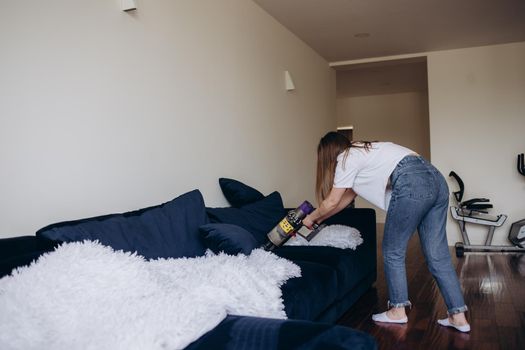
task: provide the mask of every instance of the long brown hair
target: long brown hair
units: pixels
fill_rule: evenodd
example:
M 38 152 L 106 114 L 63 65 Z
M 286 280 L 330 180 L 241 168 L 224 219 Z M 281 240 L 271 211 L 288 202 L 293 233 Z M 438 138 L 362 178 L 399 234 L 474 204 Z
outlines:
M 348 152 L 351 147 L 362 148 L 368 151 L 370 148 L 372 143 L 369 141 L 352 142 L 343 135 L 337 132 L 329 132 L 324 136 L 322 137 L 318 145 L 317 152 L 317 165 L 316 188 L 316 198 L 319 204 L 326 198 L 332 189 L 337 162 L 337 157 L 344 151 L 344 161 L 348 155 Z

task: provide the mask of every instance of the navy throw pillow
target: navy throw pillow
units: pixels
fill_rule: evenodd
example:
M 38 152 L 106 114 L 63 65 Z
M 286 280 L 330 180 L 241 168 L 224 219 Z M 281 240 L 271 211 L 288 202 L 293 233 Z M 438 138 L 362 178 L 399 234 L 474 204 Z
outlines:
M 114 214 L 79 220 L 52 224 L 37 231 L 36 235 L 56 241 L 67 242 L 89 240 L 98 240 L 100 243 L 115 249 L 138 253 L 146 258 L 172 258 L 201 256 L 205 253 L 206 248 L 199 235 L 199 227 L 209 222 L 205 210 L 204 202 L 201 194 L 197 189 L 178 197 L 169 202 L 160 205 L 120 214 Z
M 251 233 L 239 226 L 230 224 L 217 223 L 200 226 L 199 230 L 206 246 L 211 249 L 215 253 L 224 252 L 231 255 L 236 255 L 240 253 L 247 255 L 249 255 L 253 249 L 257 249 L 260 245 Z
M 219 178 L 219 184 L 224 195 L 228 202 L 234 207 L 238 208 L 243 206 L 263 199 L 264 195 L 257 190 L 239 181 L 233 179 L 225 178 Z
M 240 208 L 206 208 L 207 213 L 212 223 L 224 223 L 237 225 L 252 233 L 259 244 L 264 244 L 267 240 L 267 233 L 286 215 L 281 196 L 278 192 L 274 192 L 259 201 L 244 206 Z

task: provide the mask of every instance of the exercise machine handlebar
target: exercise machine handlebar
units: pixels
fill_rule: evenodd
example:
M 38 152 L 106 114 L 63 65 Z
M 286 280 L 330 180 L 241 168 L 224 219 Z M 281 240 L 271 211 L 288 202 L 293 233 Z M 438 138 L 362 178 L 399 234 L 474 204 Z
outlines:
M 452 170 L 449 174 L 449 177 L 453 177 L 457 182 L 459 186 L 459 191 L 457 191 L 453 192 L 454 196 L 459 204 L 462 200 L 464 192 L 464 184 L 461 178 L 453 171 Z
M 525 162 L 524 157 L 525 159 L 524 153 L 520 153 L 522 154 L 518 154 L 517 161 L 517 167 L 518 171 L 521 175 L 525 176 Z

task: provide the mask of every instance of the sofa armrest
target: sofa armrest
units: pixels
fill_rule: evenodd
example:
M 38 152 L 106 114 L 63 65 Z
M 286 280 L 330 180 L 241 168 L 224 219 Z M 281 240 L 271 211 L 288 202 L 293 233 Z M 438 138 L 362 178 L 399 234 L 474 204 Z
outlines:
M 349 226 L 358 229 L 365 241 L 374 242 L 374 247 L 376 240 L 376 214 L 374 209 L 366 208 L 345 208 L 340 212 L 331 217 L 324 222 L 329 225 L 332 225 L 336 224 Z
M 368 208 L 345 208 L 340 212 L 331 217 L 324 222 L 329 225 L 337 224 L 349 226 L 357 229 L 360 233 L 363 240 L 362 248 L 369 252 L 374 266 L 374 271 L 376 270 L 377 248 L 377 239 L 376 214 L 374 209 Z
M 0 239 L 0 278 L 10 273 L 14 268 L 30 264 L 33 261 L 46 252 L 51 251 L 61 242 L 56 242 L 43 237 L 29 236 L 23 236 L 19 237 Z
M 59 244 L 59 242 L 56 242 L 43 237 L 31 236 L 21 236 L 19 237 L 15 237 L 0 239 L 0 259 L 2 259 L 25 254 L 36 251 L 51 250 Z

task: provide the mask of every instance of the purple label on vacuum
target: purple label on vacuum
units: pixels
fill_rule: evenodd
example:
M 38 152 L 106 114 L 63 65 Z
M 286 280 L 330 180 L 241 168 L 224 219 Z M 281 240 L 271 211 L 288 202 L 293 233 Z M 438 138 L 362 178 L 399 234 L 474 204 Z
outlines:
M 304 201 L 299 207 L 300 210 L 307 215 L 311 213 L 314 209 L 313 207 L 308 201 Z

